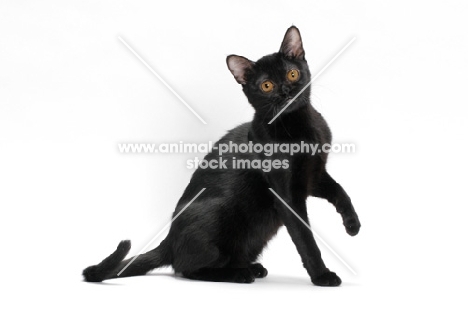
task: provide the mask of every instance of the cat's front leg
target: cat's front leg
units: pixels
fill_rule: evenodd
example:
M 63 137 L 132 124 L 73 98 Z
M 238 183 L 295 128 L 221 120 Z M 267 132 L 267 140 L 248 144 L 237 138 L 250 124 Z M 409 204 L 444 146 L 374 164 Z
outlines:
M 348 234 L 352 236 L 358 235 L 361 225 L 359 218 L 354 208 L 350 198 L 342 187 L 326 172 L 323 172 L 319 177 L 314 179 L 315 181 L 312 188 L 311 194 L 314 196 L 326 199 L 335 206 L 337 211 L 342 217 L 344 226 Z
M 299 197 L 285 191 L 283 187 L 274 187 L 277 189 L 272 188 L 276 197 L 274 205 L 295 245 L 297 250 L 300 255 L 304 266 L 315 285 L 322 286 L 340 286 L 341 280 L 335 273 L 330 271 L 325 265 L 321 257 L 321 253 L 310 229 L 305 200 L 296 198 Z M 307 224 L 306 226 L 303 221 Z

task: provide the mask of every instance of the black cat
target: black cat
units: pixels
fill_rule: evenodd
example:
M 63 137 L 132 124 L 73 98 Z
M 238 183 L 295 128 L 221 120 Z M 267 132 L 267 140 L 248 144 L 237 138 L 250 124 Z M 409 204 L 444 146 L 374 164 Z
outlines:
M 267 275 L 267 270 L 260 264 L 255 262 L 267 243 L 277 232 L 280 226 L 285 225 L 302 259 L 303 264 L 314 284 L 322 286 L 337 286 L 341 284 L 340 277 L 326 268 L 312 233 L 269 189 L 273 190 L 308 224 L 306 201 L 307 196 L 325 198 L 336 207 L 337 212 L 341 214 L 346 231 L 353 236 L 359 232 L 360 223 L 349 197 L 343 189 L 326 171 L 327 152 L 314 155 L 302 153 L 294 154 L 276 153 L 269 157 L 262 153 L 231 152 L 223 155 L 228 169 L 196 169 L 175 210 L 174 216 L 205 187 L 206 189 L 172 224 L 168 235 L 158 247 L 140 256 L 119 275 L 117 275 L 131 259 L 123 260 L 130 248 L 130 241 L 122 241 L 116 251 L 97 265 L 86 268 L 83 273 L 86 282 L 97 282 L 112 278 L 142 275 L 155 268 L 171 265 L 176 273 L 181 273 L 184 277 L 198 280 L 248 283 Z M 324 119 L 311 105 L 309 87 L 273 122 L 268 124 L 279 111 L 310 82 L 311 76 L 305 57 L 299 30 L 293 26 L 287 30 L 279 52 L 263 57 L 256 62 L 234 55 L 227 56 L 227 65 L 255 110 L 254 121 L 239 126 L 227 133 L 214 147 L 231 142 L 241 145 L 251 142 L 259 144 L 308 142 L 322 145 L 331 142 L 331 133 Z M 235 169 L 232 165 L 233 158 L 252 161 L 279 160 L 289 165 L 267 171 L 260 169 Z M 219 154 L 214 150 L 206 156 L 206 160 L 219 159 Z

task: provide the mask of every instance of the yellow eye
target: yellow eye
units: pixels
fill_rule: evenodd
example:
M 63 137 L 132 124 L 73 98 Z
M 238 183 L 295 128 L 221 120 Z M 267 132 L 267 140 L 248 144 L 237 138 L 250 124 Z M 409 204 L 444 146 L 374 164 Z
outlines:
M 291 69 L 293 70 L 288 71 L 287 75 L 287 79 L 291 82 L 294 82 L 298 80 L 300 75 L 299 71 L 295 69 Z
M 271 92 L 274 88 L 274 84 L 269 80 L 264 81 L 261 85 L 261 88 L 263 92 L 267 93 Z

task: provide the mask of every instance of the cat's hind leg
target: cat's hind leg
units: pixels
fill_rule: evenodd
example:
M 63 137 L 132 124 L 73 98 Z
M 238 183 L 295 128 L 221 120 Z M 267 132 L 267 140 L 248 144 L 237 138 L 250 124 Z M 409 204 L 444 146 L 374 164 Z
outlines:
M 176 273 L 190 273 L 206 267 L 219 268 L 224 267 L 229 263 L 229 258 L 221 253 L 219 249 L 214 243 L 210 242 L 209 234 L 200 230 L 196 231 L 189 227 L 188 227 L 178 237 L 173 243 L 172 247 L 173 251 L 173 260 L 172 265 Z
M 250 264 L 233 267 L 234 266 L 220 267 L 207 267 L 199 269 L 195 271 L 187 272 L 183 272 L 182 275 L 187 278 L 196 280 L 216 282 L 250 283 L 254 282 L 256 278 L 262 278 L 266 276 L 269 272 L 259 263 Z
M 222 282 L 245 283 L 251 283 L 255 281 L 255 275 L 253 271 L 249 267 L 243 268 L 234 268 L 226 267 L 224 268 L 203 268 L 196 271 L 183 273 L 183 276 L 190 279 L 206 281 L 217 282 Z

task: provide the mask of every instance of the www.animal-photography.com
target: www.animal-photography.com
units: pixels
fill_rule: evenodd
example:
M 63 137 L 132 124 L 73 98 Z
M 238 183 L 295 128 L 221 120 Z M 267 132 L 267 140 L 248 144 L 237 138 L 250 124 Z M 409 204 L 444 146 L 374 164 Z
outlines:
M 464 218 L 468 215 L 463 198 L 468 150 L 464 144 L 468 130 L 466 102 L 468 39 L 466 35 L 468 4 L 458 1 L 439 2 L 409 1 L 172 1 L 4 1 L 0 5 L 0 177 L 5 295 L 1 303 L 2 309 L 94 310 L 163 309 L 213 310 L 266 309 L 366 310 L 467 309 L 462 290 L 467 275 Z

